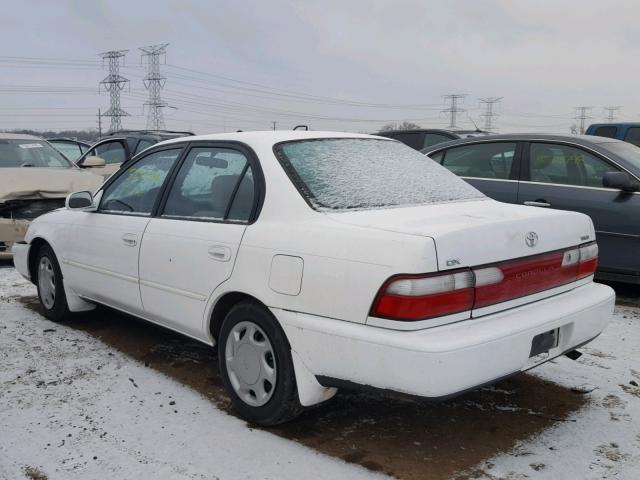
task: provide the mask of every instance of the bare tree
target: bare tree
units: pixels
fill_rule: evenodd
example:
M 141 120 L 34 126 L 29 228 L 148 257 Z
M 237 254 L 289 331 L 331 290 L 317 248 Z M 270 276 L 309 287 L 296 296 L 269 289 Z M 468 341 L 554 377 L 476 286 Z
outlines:
M 381 132 L 397 130 L 410 130 L 421 129 L 420 125 L 414 123 L 412 122 L 404 121 L 401 123 L 392 123 L 384 125 L 380 130 Z

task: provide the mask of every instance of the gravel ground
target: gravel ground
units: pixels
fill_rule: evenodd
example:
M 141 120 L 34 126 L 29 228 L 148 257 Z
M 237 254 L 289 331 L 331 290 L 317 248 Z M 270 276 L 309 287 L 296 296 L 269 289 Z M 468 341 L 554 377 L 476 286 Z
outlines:
M 575 362 L 563 357 L 536 369 L 534 374 L 522 374 L 494 386 L 439 404 L 371 394 L 341 392 L 334 400 L 307 412 L 295 422 L 265 432 L 234 417 L 224 392 L 211 349 L 178 335 L 106 309 L 80 316 L 67 324 L 53 324 L 39 315 L 34 287 L 19 277 L 11 267 L 0 268 L 0 362 L 0 479 L 112 479 L 145 477 L 162 479 L 367 478 L 386 475 L 406 479 L 485 478 L 552 478 L 556 479 L 595 478 L 636 479 L 640 460 L 640 346 L 640 310 L 631 306 L 618 306 L 614 322 L 600 338 L 582 350 L 586 354 Z M 625 305 L 635 305 L 634 289 L 625 289 Z

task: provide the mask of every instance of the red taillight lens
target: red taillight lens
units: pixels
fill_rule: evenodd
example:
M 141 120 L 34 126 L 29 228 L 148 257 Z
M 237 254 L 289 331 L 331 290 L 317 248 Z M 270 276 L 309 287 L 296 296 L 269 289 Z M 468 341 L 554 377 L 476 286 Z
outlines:
M 474 296 L 473 287 L 473 275 L 469 269 L 425 276 L 405 275 L 393 277 L 382 287 L 372 307 L 371 315 L 384 318 L 409 321 L 426 319 L 469 310 L 472 308 Z
M 579 255 L 580 259 L 579 263 L 578 278 L 583 278 L 594 274 L 596 270 L 598 262 L 598 246 L 596 242 L 582 246 L 579 250 Z
M 596 242 L 569 249 L 500 263 L 493 265 L 426 275 L 402 275 L 393 277 L 385 283 L 378 294 L 371 310 L 372 316 L 398 320 L 411 321 L 427 319 L 483 307 L 529 295 L 563 285 L 594 274 L 597 266 L 598 248 Z

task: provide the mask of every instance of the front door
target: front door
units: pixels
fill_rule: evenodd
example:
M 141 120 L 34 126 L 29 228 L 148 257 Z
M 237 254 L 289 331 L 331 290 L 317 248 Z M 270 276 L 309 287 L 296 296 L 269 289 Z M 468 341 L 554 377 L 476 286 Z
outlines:
M 215 288 L 230 277 L 244 232 L 252 216 L 257 195 L 252 166 L 247 154 L 227 146 L 192 146 L 185 158 L 157 216 L 151 220 L 144 233 L 140 256 L 140 287 L 143 306 L 147 316 L 165 325 L 195 337 L 206 338 L 203 327 L 207 302 Z
M 101 194 L 97 212 L 76 212 L 64 260 L 68 267 L 66 275 L 70 286 L 81 295 L 105 304 L 134 313 L 142 312 L 138 280 L 138 261 L 140 244 L 164 183 L 182 149 L 174 147 L 149 154 L 134 163 L 106 185 Z
M 523 180 L 520 185 L 518 198 L 519 202 L 528 205 L 575 211 L 589 215 L 594 223 L 599 249 L 599 267 L 601 271 L 636 275 L 640 273 L 640 257 L 632 252 L 640 252 L 640 195 L 603 187 L 602 178 L 605 172 L 620 171 L 618 167 L 607 160 L 578 147 L 562 144 L 535 142 L 528 145 L 523 164 Z

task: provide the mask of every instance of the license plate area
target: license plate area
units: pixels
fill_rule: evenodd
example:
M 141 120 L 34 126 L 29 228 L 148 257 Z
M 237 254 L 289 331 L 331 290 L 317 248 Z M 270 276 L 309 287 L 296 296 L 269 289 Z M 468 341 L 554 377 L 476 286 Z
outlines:
M 559 338 L 559 329 L 555 329 L 537 335 L 533 338 L 529 358 L 534 357 L 542 353 L 545 353 L 554 348 L 558 346 Z

